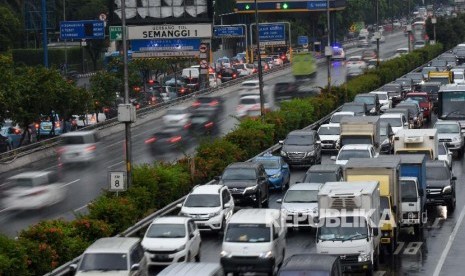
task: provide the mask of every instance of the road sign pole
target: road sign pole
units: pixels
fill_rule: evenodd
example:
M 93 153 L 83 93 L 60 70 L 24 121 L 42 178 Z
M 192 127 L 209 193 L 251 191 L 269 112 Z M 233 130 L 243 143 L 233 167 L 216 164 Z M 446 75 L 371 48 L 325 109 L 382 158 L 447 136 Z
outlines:
M 259 23 L 258 13 L 257 0 L 254 0 L 255 8 L 255 17 L 256 39 L 257 51 L 258 71 L 259 88 L 260 98 L 260 111 L 262 121 L 264 121 L 265 110 L 264 109 L 264 104 L 263 83 L 263 70 L 261 62 L 260 44 Z

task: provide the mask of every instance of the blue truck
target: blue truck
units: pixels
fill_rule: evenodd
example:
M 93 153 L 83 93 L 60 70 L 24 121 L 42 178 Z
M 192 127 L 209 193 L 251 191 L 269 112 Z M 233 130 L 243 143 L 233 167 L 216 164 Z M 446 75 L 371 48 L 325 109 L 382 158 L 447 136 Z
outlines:
M 401 153 L 400 175 L 399 180 L 401 199 L 401 216 L 400 227 L 413 227 L 416 236 L 421 233 L 423 224 L 427 222 L 426 201 L 426 157 L 422 154 L 416 154 L 402 155 Z

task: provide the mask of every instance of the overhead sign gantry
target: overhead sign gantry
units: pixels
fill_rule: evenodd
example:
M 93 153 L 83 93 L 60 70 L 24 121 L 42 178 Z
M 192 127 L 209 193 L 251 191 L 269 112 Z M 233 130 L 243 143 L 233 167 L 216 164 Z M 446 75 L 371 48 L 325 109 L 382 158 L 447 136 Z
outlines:
M 327 0 L 315 0 L 311 1 L 307 0 L 292 0 L 288 1 L 268 0 L 257 0 L 257 7 L 260 12 L 270 12 L 307 12 L 322 11 L 327 9 Z M 235 9 L 237 13 L 255 13 L 255 0 L 237 0 Z M 329 7 L 331 11 L 343 10 L 346 5 L 346 0 L 329 0 Z

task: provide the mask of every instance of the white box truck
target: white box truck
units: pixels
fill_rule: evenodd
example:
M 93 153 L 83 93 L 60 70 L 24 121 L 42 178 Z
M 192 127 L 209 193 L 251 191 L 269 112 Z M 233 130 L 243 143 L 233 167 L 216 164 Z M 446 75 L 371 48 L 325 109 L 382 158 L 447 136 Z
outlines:
M 340 148 L 345 145 L 352 144 L 371 144 L 377 149 L 380 144 L 380 123 L 379 116 L 357 116 L 355 117 L 343 117 L 340 122 Z
M 427 160 L 436 160 L 438 157 L 438 138 L 437 129 L 401 129 L 394 137 L 394 154 L 425 154 Z
M 380 193 L 378 181 L 362 181 L 358 182 L 326 182 L 318 194 L 319 214 L 319 218 L 316 236 L 316 245 L 317 253 L 340 256 L 344 272 L 365 272 L 372 275 L 377 266 L 379 257 L 379 248 L 380 240 L 378 230 L 380 215 Z

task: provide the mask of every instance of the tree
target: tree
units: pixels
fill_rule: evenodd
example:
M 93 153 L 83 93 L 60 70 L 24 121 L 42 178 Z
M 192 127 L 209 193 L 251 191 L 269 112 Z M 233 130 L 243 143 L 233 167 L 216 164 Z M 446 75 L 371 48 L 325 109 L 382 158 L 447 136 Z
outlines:
M 100 110 L 104 107 L 112 106 L 115 101 L 117 92 L 122 92 L 122 79 L 118 78 L 115 74 L 103 71 L 100 71 L 94 76 L 90 80 L 90 91 L 93 101 L 92 107 L 97 114 L 102 111 Z
M 17 15 L 9 8 L 4 6 L 0 6 L 0 52 L 4 52 L 12 48 L 17 42 L 18 34 L 22 33 L 21 24 Z

